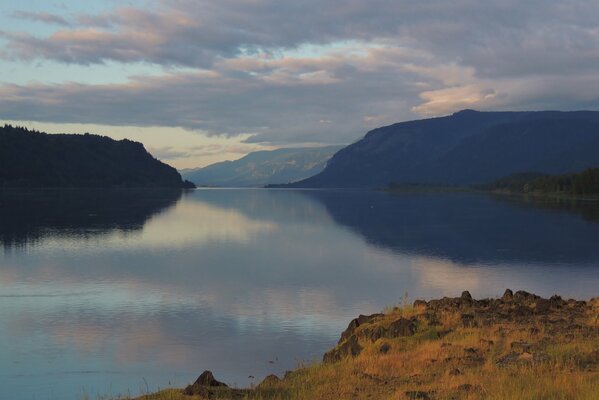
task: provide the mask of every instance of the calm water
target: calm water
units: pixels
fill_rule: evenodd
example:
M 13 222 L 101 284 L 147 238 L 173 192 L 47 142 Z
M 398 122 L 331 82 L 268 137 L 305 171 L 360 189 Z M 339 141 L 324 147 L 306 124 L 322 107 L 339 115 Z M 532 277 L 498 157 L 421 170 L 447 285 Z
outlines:
M 599 295 L 599 208 L 592 203 L 531 202 L 473 194 L 410 194 L 395 196 L 381 193 L 336 191 L 220 190 L 180 193 L 148 191 L 48 191 L 0 193 L 0 399 L 77 399 L 85 395 L 118 395 L 187 384 L 206 368 L 214 371 L 218 379 L 241 386 L 258 381 L 268 373 L 281 373 L 304 361 L 317 359 L 334 343 L 351 318 L 360 313 L 376 312 L 401 301 L 458 294 L 466 288 L 476 296 L 499 296 L 506 287 L 583 298 Z

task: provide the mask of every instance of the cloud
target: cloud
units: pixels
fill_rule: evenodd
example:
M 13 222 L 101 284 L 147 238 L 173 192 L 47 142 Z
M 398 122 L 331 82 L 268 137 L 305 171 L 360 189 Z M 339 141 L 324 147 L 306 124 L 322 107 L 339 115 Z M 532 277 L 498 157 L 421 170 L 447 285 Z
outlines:
M 409 114 L 409 109 L 402 115 L 404 96 L 418 93 L 411 83 L 412 78 L 398 79 L 399 70 L 387 65 L 390 58 L 404 57 L 391 48 L 386 51 L 375 49 L 360 56 L 351 56 L 335 53 L 320 58 L 288 57 L 281 59 L 224 60 L 208 71 L 203 70 L 146 77 L 134 77 L 126 84 L 90 85 L 75 83 L 56 84 L 6 85 L 0 88 L 0 118 L 5 119 L 143 126 L 179 126 L 216 135 L 254 134 L 252 141 L 284 143 L 299 142 L 339 142 L 354 140 L 365 130 L 376 126 L 362 118 L 376 110 L 377 115 L 386 115 L 386 122 L 390 123 Z M 237 67 L 236 63 L 244 64 L 242 68 Z
M 54 24 L 64 26 L 70 26 L 70 23 L 63 17 L 55 14 L 40 12 L 17 11 L 11 15 L 15 18 L 27 20 L 49 24 Z
M 277 143 L 319 142 L 328 143 L 350 142 L 373 127 L 421 116 L 443 115 L 464 108 L 492 109 L 599 108 L 599 30 L 595 22 L 599 16 L 599 4 L 590 0 L 570 0 L 559 2 L 496 0 L 485 2 L 470 0 L 416 2 L 409 0 L 351 0 L 282 2 L 274 0 L 156 0 L 146 7 L 120 7 L 97 14 L 82 14 L 56 18 L 24 13 L 20 16 L 60 25 L 46 36 L 14 31 L 0 33 L 6 44 L 0 52 L 5 58 L 22 62 L 47 61 L 91 66 L 108 62 L 131 63 L 143 62 L 164 67 L 167 71 L 161 76 L 132 77 L 126 84 L 100 85 L 80 83 L 15 85 L 0 86 L 0 118 L 142 126 L 182 127 L 218 135 L 252 134 L 248 142 Z
M 281 2 L 274 0 L 224 0 L 217 2 L 206 0 L 156 0 L 147 8 L 122 7 L 96 15 L 77 15 L 68 21 L 63 17 L 49 14 L 21 12 L 21 16 L 62 24 L 67 27 L 47 37 L 35 37 L 30 34 L 7 34 L 9 52 L 15 57 L 26 59 L 44 58 L 83 64 L 98 63 L 110 60 L 125 62 L 145 61 L 164 65 L 207 66 L 219 59 L 262 52 L 273 53 L 307 44 L 322 45 L 351 40 L 370 42 L 390 41 L 396 44 L 409 44 L 411 48 L 426 50 L 444 62 L 457 62 L 474 67 L 479 75 L 494 75 L 536 73 L 541 66 L 542 70 L 562 68 L 590 68 L 597 59 L 598 32 L 595 21 L 599 13 L 599 4 L 590 0 L 571 0 L 560 2 L 501 0 L 479 2 L 471 0 L 414 2 L 410 0 L 373 0 L 369 2 L 354 0 Z

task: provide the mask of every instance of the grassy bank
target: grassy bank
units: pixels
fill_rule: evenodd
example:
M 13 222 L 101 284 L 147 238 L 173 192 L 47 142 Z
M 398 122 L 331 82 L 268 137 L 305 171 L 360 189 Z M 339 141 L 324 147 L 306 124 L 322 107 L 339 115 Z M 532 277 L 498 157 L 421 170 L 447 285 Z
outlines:
M 271 376 L 254 389 L 235 389 L 214 386 L 209 381 L 189 387 L 185 390 L 170 390 L 141 397 L 140 400 L 186 400 L 211 398 L 234 399 L 501 399 L 599 399 L 599 298 L 588 301 L 565 300 L 555 296 L 547 300 L 525 292 L 507 293 L 500 299 L 473 300 L 467 292 L 458 298 L 414 302 L 413 306 L 393 309 L 383 314 L 360 317 L 352 321 L 335 348 L 325 354 L 323 362 L 297 369 L 280 379 Z

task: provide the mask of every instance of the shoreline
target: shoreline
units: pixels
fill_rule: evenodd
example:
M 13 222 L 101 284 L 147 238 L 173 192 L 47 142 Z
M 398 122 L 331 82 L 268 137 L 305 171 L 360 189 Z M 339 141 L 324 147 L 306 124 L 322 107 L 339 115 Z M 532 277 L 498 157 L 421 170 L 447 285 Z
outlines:
M 495 189 L 483 189 L 474 187 L 462 186 L 440 186 L 414 185 L 416 186 L 395 187 L 390 187 L 379 190 L 393 194 L 434 193 L 472 193 L 521 198 L 523 199 L 550 200 L 578 201 L 583 202 L 599 202 L 599 194 L 589 195 L 584 196 L 559 193 L 531 192 L 527 193 L 507 190 Z
M 384 313 L 359 316 L 351 321 L 335 347 L 324 354 L 322 362 L 288 371 L 283 377 L 268 375 L 258 386 L 247 388 L 231 388 L 218 381 L 210 371 L 206 371 L 192 384 L 182 389 L 171 389 L 141 396 L 136 400 L 259 399 L 387 399 L 483 399 L 590 398 L 599 392 L 599 297 L 588 300 L 563 299 L 556 295 L 548 299 L 523 291 L 512 292 L 509 288 L 501 298 L 473 299 L 467 290 L 459 297 L 415 301 L 412 306 L 396 307 Z

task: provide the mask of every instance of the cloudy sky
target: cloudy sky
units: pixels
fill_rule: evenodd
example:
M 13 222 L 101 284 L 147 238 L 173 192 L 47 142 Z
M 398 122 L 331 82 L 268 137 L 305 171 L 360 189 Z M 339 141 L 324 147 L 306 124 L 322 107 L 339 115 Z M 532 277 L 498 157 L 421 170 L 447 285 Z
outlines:
M 285 146 L 349 143 L 359 138 L 369 129 L 398 121 L 448 114 L 464 108 L 487 110 L 599 109 L 599 3 L 595 0 L 426 0 L 131 0 L 127 1 L 105 0 L 0 0 L 0 120 L 51 132 L 89 132 L 142 141 L 156 156 L 180 168 L 199 166 L 219 160 L 238 158 L 252 150 Z

